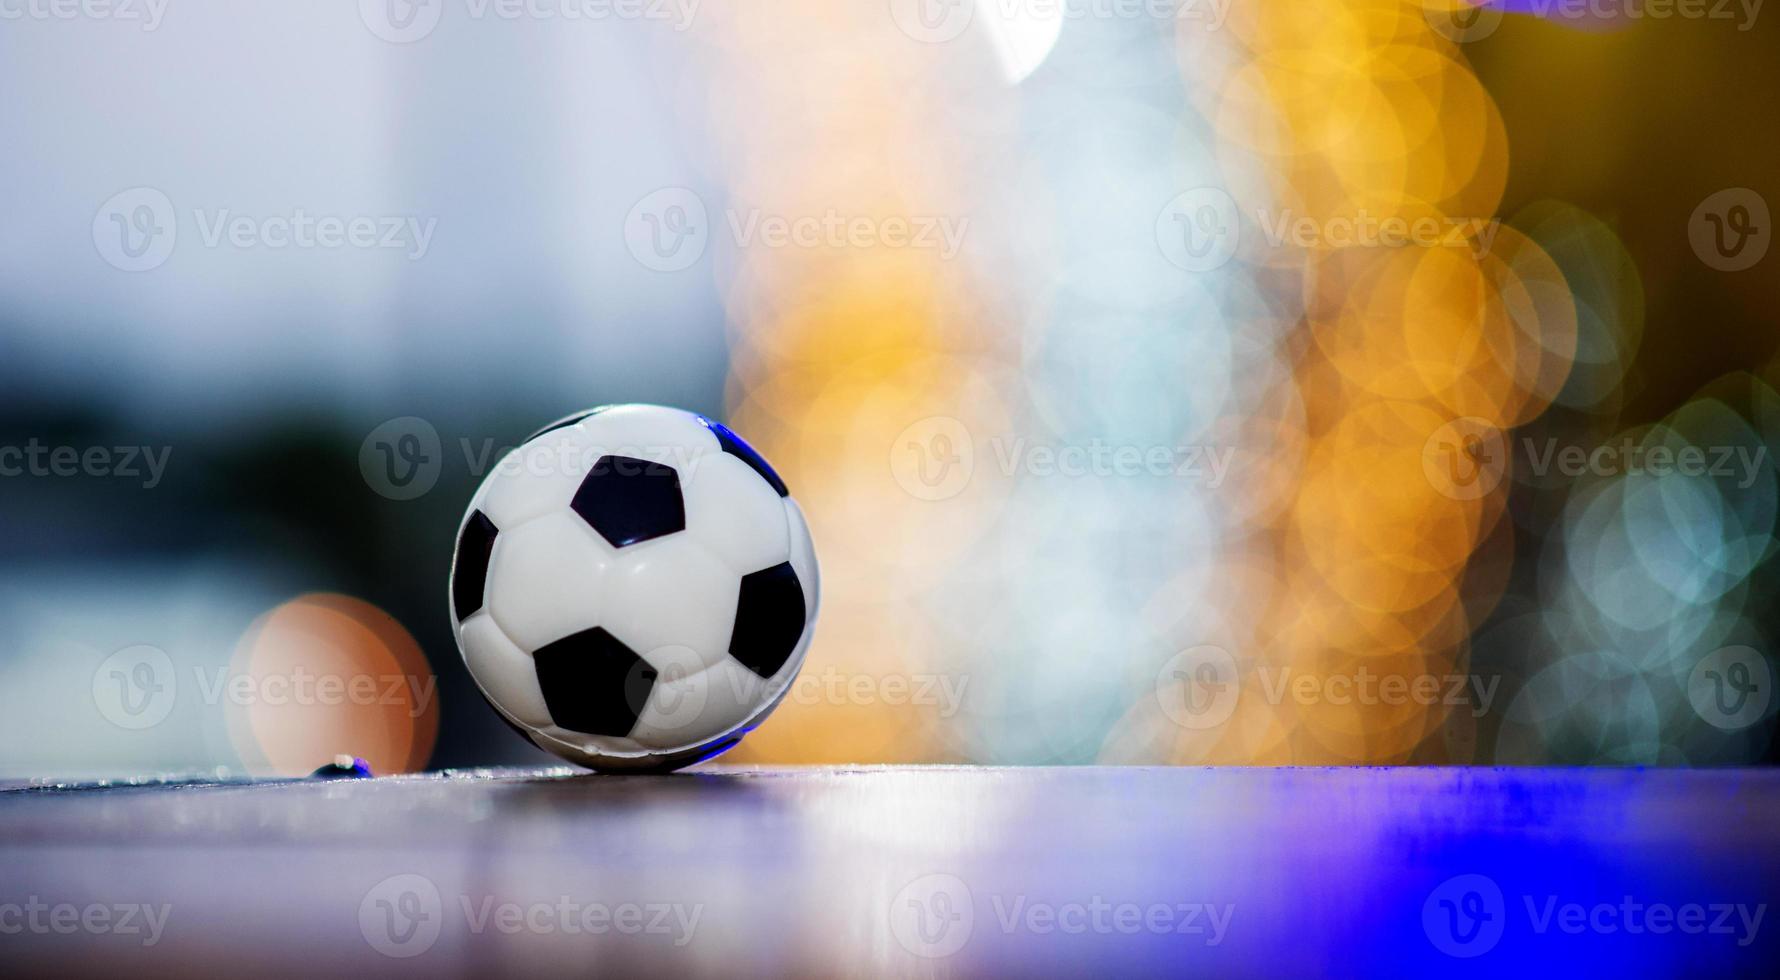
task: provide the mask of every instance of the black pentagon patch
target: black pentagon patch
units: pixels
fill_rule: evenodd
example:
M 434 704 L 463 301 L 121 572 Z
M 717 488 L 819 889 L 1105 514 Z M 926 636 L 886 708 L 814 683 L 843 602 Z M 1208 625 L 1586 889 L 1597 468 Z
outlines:
M 804 630 L 806 611 L 801 586 L 790 562 L 768 568 L 742 577 L 736 619 L 728 652 L 761 678 L 771 677 L 784 665 L 794 650 Z
M 547 433 L 571 426 L 585 419 L 605 411 L 610 406 L 604 406 L 569 415 L 530 434 L 523 442 L 528 443 Z
M 488 568 L 498 529 L 486 515 L 478 510 L 472 512 L 460 535 L 452 575 L 452 597 L 460 623 L 482 608 Z
M 723 451 L 742 460 L 768 483 L 782 497 L 789 497 L 788 488 L 773 468 L 748 444 L 724 425 L 713 420 L 701 416 L 701 421 L 718 439 Z
M 619 737 L 629 735 L 646 703 L 657 678 L 657 671 L 609 632 L 596 627 L 550 643 L 534 653 L 537 678 L 553 723 L 564 729 L 587 734 Z
M 685 527 L 684 504 L 677 472 L 671 466 L 626 456 L 609 455 L 599 458 L 582 482 L 571 503 L 571 508 L 616 548 L 682 531 Z

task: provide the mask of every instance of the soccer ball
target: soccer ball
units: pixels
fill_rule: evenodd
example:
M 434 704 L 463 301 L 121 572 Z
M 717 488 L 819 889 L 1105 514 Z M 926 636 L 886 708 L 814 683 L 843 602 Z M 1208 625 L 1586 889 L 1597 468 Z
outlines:
M 449 590 L 454 632 L 470 673 L 495 709 L 524 736 L 553 754 L 596 770 L 672 770 L 716 755 L 739 743 L 781 701 L 804 660 L 818 608 L 818 568 L 805 519 L 780 478 L 761 456 L 722 424 L 692 413 L 653 405 L 619 405 L 571 415 L 537 432 L 506 456 L 475 493 L 459 531 Z

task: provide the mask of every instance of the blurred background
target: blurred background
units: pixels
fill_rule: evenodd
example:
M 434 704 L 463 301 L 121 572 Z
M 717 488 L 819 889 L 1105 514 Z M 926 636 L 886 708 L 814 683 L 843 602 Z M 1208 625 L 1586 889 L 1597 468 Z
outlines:
M 1780 191 L 1777 33 L 1760 6 L 1503 0 L 867 0 L 332 0 L 322 3 L 0 1 L 0 777 L 61 778 L 187 772 L 298 776 L 345 752 L 383 772 L 552 761 L 506 730 L 464 672 L 445 609 L 453 536 L 466 501 L 505 451 L 548 420 L 597 403 L 657 401 L 723 418 L 778 466 L 809 517 L 823 566 L 824 610 L 804 673 L 778 711 L 725 761 L 1223 764 L 1736 764 L 1774 761 L 1775 452 L 1780 452 L 1780 294 L 1768 204 Z

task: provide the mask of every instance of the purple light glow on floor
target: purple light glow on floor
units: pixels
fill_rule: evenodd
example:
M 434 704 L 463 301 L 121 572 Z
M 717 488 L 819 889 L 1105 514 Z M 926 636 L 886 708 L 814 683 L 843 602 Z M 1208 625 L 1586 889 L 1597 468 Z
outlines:
M 1780 843 L 1765 818 L 1780 809 L 1780 772 L 1739 770 L 893 768 L 712 771 L 662 778 L 509 772 L 351 781 L 0 792 L 0 902 L 164 906 L 170 913 L 154 946 L 130 936 L 21 931 L 6 938 L 7 959 L 26 967 L 79 972 L 251 968 L 261 972 L 460 973 L 494 970 L 644 969 L 696 975 L 880 975 L 1180 972 L 1219 975 L 1588 969 L 1638 975 L 1759 972 L 1777 948 L 1765 907 L 1780 876 Z

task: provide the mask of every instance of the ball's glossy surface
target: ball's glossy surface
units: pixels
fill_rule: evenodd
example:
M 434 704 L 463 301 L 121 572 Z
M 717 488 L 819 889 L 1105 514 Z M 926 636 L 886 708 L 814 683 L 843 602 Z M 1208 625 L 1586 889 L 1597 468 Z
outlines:
M 476 683 L 501 715 L 538 746 L 581 765 L 604 770 L 666 770 L 706 759 L 737 744 L 783 697 L 805 656 L 818 609 L 818 569 L 806 522 L 780 477 L 751 447 L 721 424 L 682 410 L 650 405 L 619 405 L 577 413 L 539 431 L 505 457 L 478 488 L 460 528 L 451 581 L 451 607 L 458 644 Z

